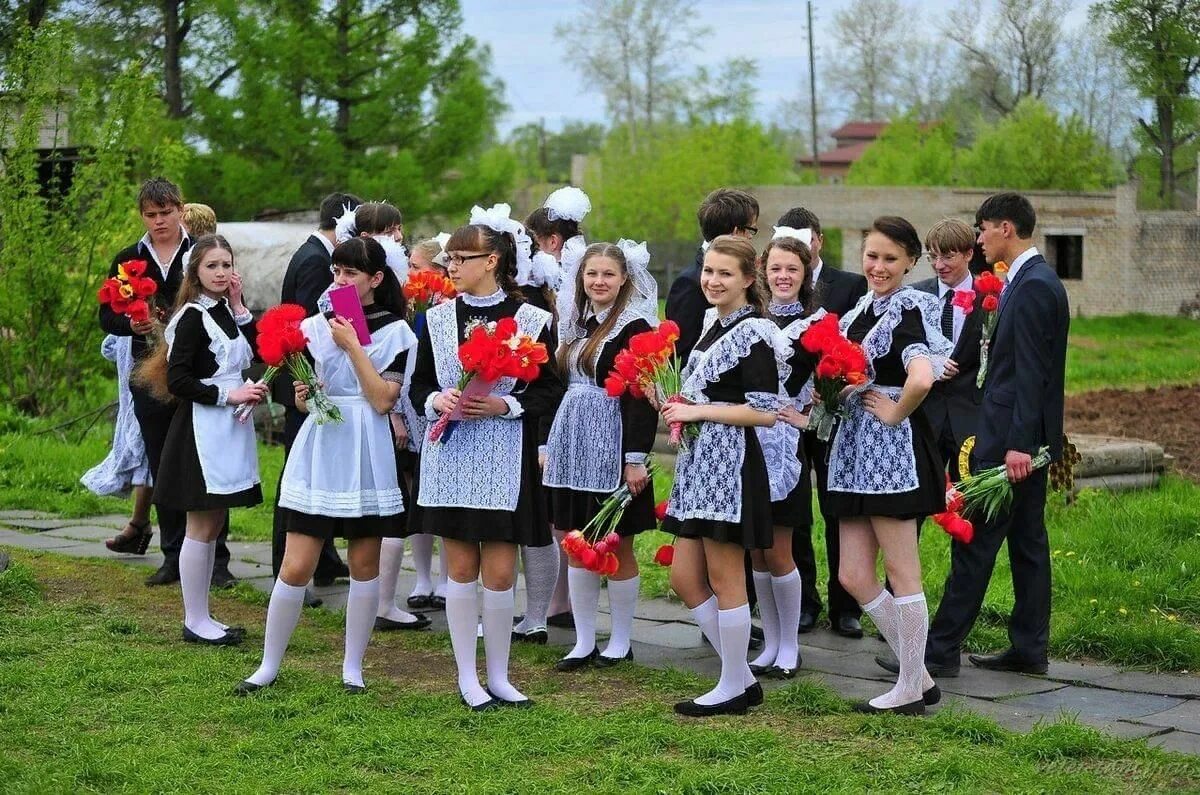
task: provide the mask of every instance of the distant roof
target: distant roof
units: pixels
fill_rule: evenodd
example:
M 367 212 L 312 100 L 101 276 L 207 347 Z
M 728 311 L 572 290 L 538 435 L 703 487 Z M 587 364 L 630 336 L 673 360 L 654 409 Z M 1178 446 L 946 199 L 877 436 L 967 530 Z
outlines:
M 820 153 L 819 160 L 822 165 L 849 165 L 857 161 L 871 142 L 863 141 Z M 796 157 L 796 163 L 811 165 L 813 161 L 811 155 Z
M 831 137 L 836 140 L 849 139 L 874 140 L 888 126 L 888 122 L 864 121 L 852 121 L 846 123 L 832 133 Z

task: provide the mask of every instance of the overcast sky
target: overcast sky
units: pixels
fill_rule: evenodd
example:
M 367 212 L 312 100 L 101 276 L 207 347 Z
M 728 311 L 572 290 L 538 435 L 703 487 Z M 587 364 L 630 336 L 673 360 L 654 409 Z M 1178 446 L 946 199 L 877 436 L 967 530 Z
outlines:
M 509 111 L 500 124 L 503 135 L 515 127 L 544 117 L 548 128 L 556 130 L 567 120 L 605 121 L 603 95 L 586 84 L 564 57 L 571 43 L 554 35 L 556 22 L 580 22 L 580 4 L 571 0 L 461 0 L 466 33 L 492 47 L 494 73 L 503 80 Z M 746 56 L 755 59 L 759 70 L 758 93 L 759 115 L 767 122 L 781 102 L 801 96 L 807 98 L 806 8 L 804 0 L 697 0 L 698 22 L 720 32 L 694 54 L 693 66 L 718 64 L 732 57 Z M 836 12 L 850 4 L 850 0 L 816 0 L 813 5 L 820 76 L 824 57 L 834 57 L 834 49 L 821 43 L 829 36 Z M 952 0 L 918 3 L 927 23 L 957 4 Z M 1069 29 L 1085 21 L 1087 2 L 1076 0 L 1066 20 Z

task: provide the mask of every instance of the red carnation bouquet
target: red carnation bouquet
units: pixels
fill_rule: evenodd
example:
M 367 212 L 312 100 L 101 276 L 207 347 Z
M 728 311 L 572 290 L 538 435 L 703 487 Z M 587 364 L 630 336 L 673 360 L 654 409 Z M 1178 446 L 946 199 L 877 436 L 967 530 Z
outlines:
M 933 516 L 934 522 L 940 526 L 954 539 L 966 545 L 972 541 L 974 532 L 973 524 L 962 515 L 966 504 L 965 496 L 954 486 L 947 473 L 946 484 L 946 510 Z
M 680 367 L 674 353 L 680 330 L 676 323 L 666 319 L 656 329 L 631 336 L 628 347 L 617 354 L 612 370 L 605 380 L 605 390 L 610 397 L 619 397 L 627 391 L 635 398 L 645 398 L 652 394 L 659 405 L 689 402 L 681 395 L 682 379 Z M 694 423 L 672 422 L 670 426 L 669 442 L 674 446 L 686 448 L 687 440 L 699 436 L 699 427 Z
M 308 341 L 300 325 L 306 316 L 306 310 L 298 304 L 284 303 L 267 310 L 257 322 L 257 346 L 260 357 L 268 366 L 260 383 L 270 383 L 281 370 L 286 367 L 295 380 L 303 382 L 309 389 L 307 403 L 310 411 L 318 425 L 329 421 L 340 423 L 343 419 L 340 410 L 320 388 L 313 367 L 304 354 Z M 244 422 L 252 410 L 254 405 L 238 407 L 236 415 L 239 420 Z
M 986 376 L 990 341 L 998 321 L 999 299 L 1005 283 L 991 271 L 984 271 L 975 278 L 974 285 L 977 291 L 983 294 L 982 308 L 986 314 L 981 328 L 980 363 L 977 378 L 977 387 L 982 387 Z M 1007 265 L 1003 262 L 997 262 L 994 266 L 997 273 L 1007 273 Z
M 838 316 L 834 314 L 827 314 L 811 325 L 802 334 L 799 342 L 806 351 L 819 357 L 814 375 L 814 388 L 820 399 L 813 407 L 809 420 L 809 427 L 814 428 L 818 439 L 828 442 L 832 435 L 835 418 L 848 416 L 841 398 L 841 393 L 845 387 L 863 385 L 868 381 L 866 373 L 867 363 L 865 354 L 861 346 L 847 339 L 840 330 Z
M 618 564 L 615 550 L 621 540 L 616 531 L 626 509 L 634 497 L 627 484 L 623 484 L 606 499 L 597 513 L 582 530 L 573 530 L 564 536 L 561 545 L 565 553 L 582 564 L 585 569 L 608 577 L 617 572 Z M 658 470 L 652 458 L 647 463 L 648 476 L 652 479 Z M 652 481 L 647 483 L 647 488 L 651 487 Z M 662 506 L 665 515 L 665 502 Z
M 435 443 L 443 442 L 449 439 L 453 429 L 462 418 L 462 407 L 468 398 L 489 395 L 497 379 L 511 377 L 530 383 L 539 376 L 541 365 L 548 361 L 549 355 L 545 345 L 526 335 L 517 335 L 518 328 L 514 317 L 504 317 L 492 324 L 479 325 L 472 330 L 467 340 L 460 345 L 458 355 L 463 371 L 456 387 L 462 394 L 453 412 L 441 416 L 429 429 L 428 441 Z
M 148 263 L 143 260 L 131 260 L 118 264 L 117 275 L 106 279 L 97 293 L 99 302 L 110 307 L 113 312 L 124 315 L 136 323 L 145 323 L 151 318 L 151 308 L 148 299 L 157 292 L 157 283 L 152 278 L 144 276 Z

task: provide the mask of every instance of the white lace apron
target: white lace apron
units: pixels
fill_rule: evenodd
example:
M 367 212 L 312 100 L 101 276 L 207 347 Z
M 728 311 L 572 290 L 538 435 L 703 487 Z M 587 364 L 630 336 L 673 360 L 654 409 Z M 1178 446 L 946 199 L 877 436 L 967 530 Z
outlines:
M 260 482 L 258 467 L 255 430 L 252 422 L 240 423 L 235 417 L 235 406 L 208 405 L 192 402 L 192 422 L 194 439 L 207 493 L 217 495 L 233 494 L 249 489 Z M 203 383 L 231 391 L 246 383 L 241 372 L 250 365 L 253 355 L 248 340 L 240 332 L 233 338 L 228 337 L 208 311 L 198 303 L 190 303 L 172 318 L 165 333 L 169 353 L 174 341 L 179 320 L 189 307 L 200 312 L 204 328 L 210 339 L 209 348 L 216 361 L 217 370 L 211 377 L 198 379 Z
M 515 511 L 520 493 L 523 444 L 521 419 L 488 418 L 473 420 L 462 420 L 456 426 L 450 439 L 440 443 L 423 442 L 418 503 L 424 507 Z M 459 337 L 455 302 L 447 302 L 429 309 L 426 314 L 438 382 L 443 389 L 455 388 L 463 371 L 458 356 Z M 515 315 L 519 333 L 536 339 L 551 318 L 551 314 L 528 304 L 521 304 Z M 509 396 L 517 382 L 509 376 L 497 381 L 490 394 L 496 396 Z
M 334 343 L 327 318 L 317 314 L 301 323 L 316 365 L 315 369 L 329 399 L 342 411 L 342 423 L 317 424 L 311 415 L 305 418 L 287 460 L 280 490 L 280 506 L 305 513 L 336 518 L 357 518 L 365 516 L 391 516 L 404 512 L 403 496 L 398 484 L 393 439 L 387 416 L 377 412 L 364 396 L 349 356 Z M 376 370 L 382 372 L 404 349 L 411 352 L 417 341 L 405 321 L 395 321 L 371 333 L 372 341 L 364 349 Z
M 861 392 L 871 389 L 881 392 L 894 402 L 898 401 L 903 387 L 875 385 L 875 361 L 886 356 L 892 348 L 894 332 L 905 310 L 920 310 L 926 338 L 926 344 L 912 343 L 901 352 L 902 362 L 906 368 L 913 358 L 923 357 L 930 361 L 936 378 L 940 378 L 953 346 L 940 332 L 940 304 L 935 296 L 905 287 L 882 299 L 876 299 L 869 293 L 839 321 L 843 334 L 872 302 L 879 320 L 867 333 L 861 343 L 868 362 L 868 384 L 856 389 L 845 402 L 849 417 L 840 422 L 831 444 L 829 460 L 828 490 L 861 494 L 891 494 L 909 492 L 918 488 L 911 422 L 907 417 L 896 427 L 888 426 L 864 408 Z

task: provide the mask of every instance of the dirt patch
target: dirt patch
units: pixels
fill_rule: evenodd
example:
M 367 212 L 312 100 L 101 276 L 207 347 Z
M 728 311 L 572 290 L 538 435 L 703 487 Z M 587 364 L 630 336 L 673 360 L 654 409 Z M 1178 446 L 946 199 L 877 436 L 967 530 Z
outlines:
M 1161 445 L 1168 454 L 1174 456 L 1173 471 L 1200 482 L 1200 386 L 1173 386 L 1140 390 L 1124 390 L 1108 389 L 1066 396 L 1065 424 L 1067 433 L 1084 433 L 1145 439 Z

